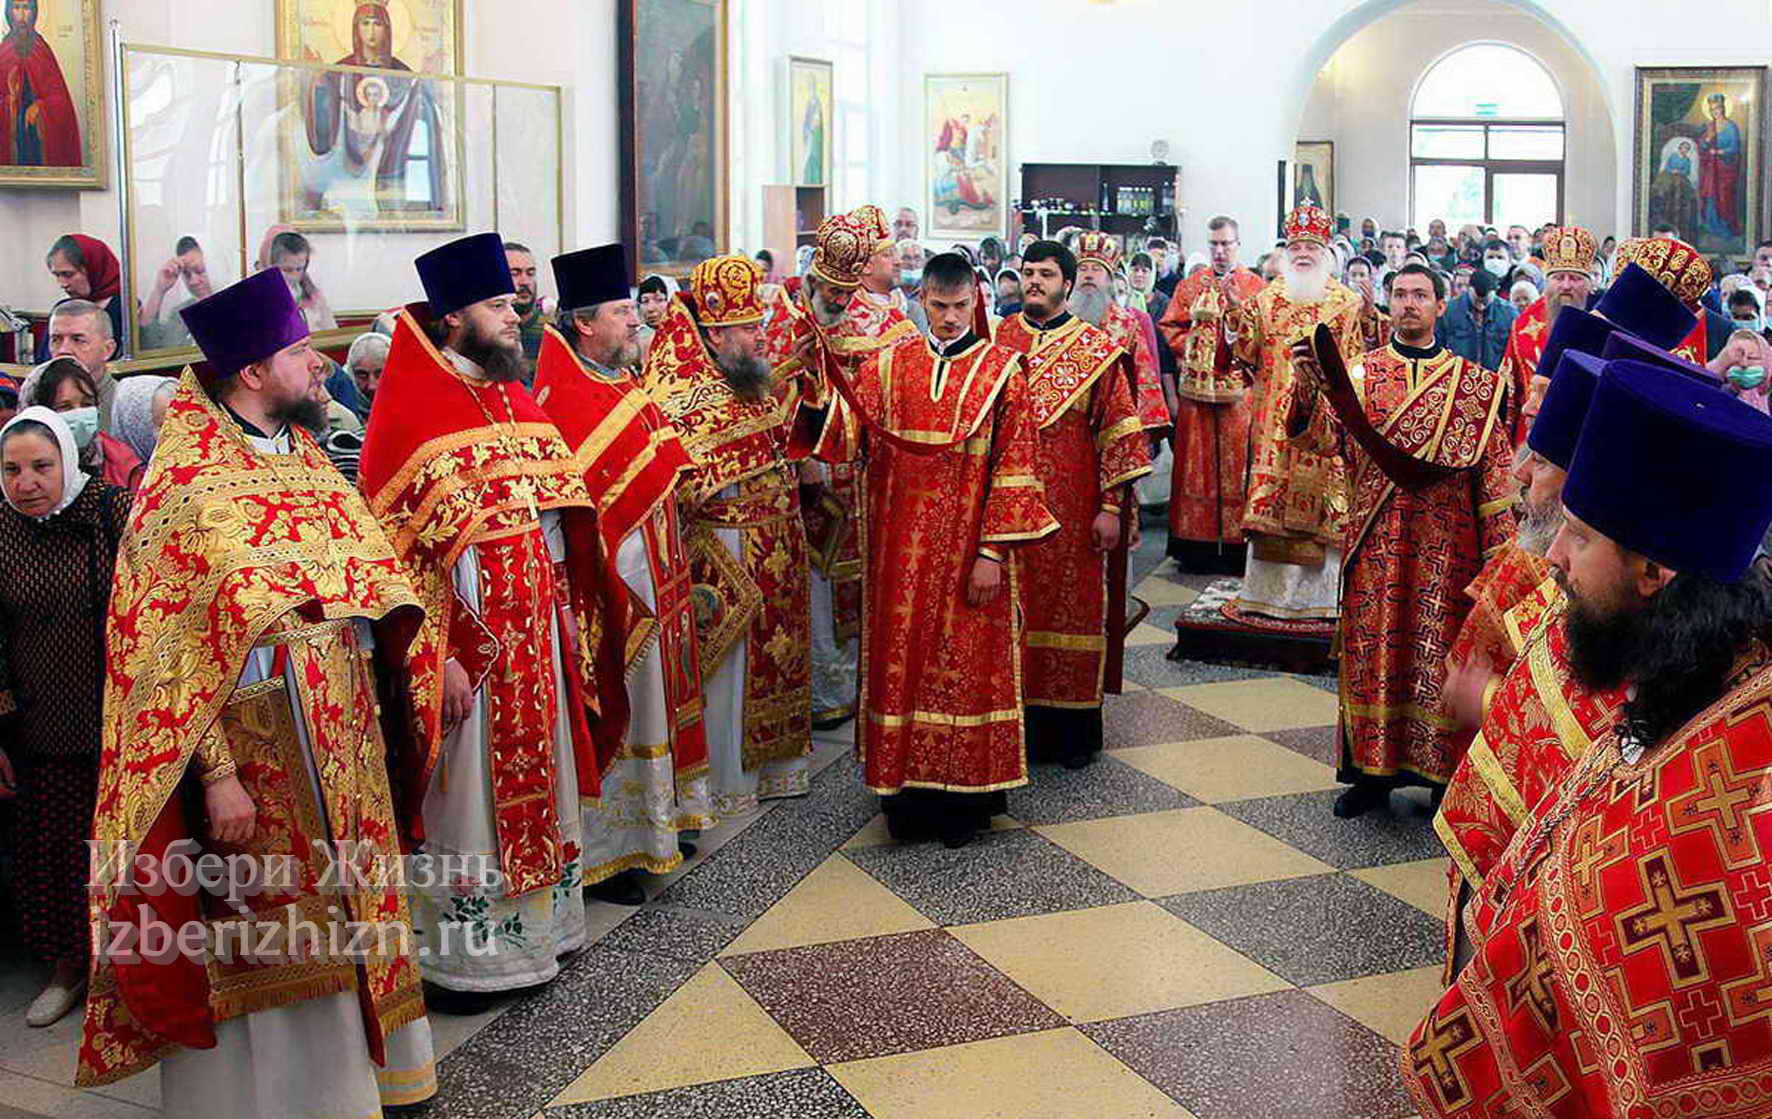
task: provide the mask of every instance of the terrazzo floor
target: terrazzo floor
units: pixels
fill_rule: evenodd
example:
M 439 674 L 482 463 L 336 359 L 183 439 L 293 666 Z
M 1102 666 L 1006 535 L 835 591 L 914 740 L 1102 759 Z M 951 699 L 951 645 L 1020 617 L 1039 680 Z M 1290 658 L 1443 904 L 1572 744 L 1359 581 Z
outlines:
M 1413 1114 L 1395 1072 L 1397 1047 L 1438 992 L 1445 862 L 1422 800 L 1397 793 L 1389 813 L 1343 822 L 1331 817 L 1333 681 L 1165 661 L 1173 615 L 1207 579 L 1179 576 L 1146 541 L 1135 565 L 1136 593 L 1154 606 L 1128 661 L 1128 694 L 1108 701 L 1105 755 L 1081 773 L 1043 766 L 1009 798 L 1010 814 L 967 849 L 893 844 L 849 754 L 848 730 L 821 736 L 812 793 L 711 830 L 683 870 L 649 882 L 649 903 L 637 910 L 592 904 L 593 941 L 546 990 L 472 1018 L 434 1017 L 441 1093 L 426 1114 L 437 1119 L 736 1119 L 1068 1119 L 1086 1117 L 1402 1119 Z M 47 1030 L 0 1030 L 0 1116 L 140 1119 L 158 1104 L 153 1072 L 93 1093 L 70 1088 L 78 1016 Z M 0 1020 L 17 1021 L 39 978 L 17 963 L 0 967 Z

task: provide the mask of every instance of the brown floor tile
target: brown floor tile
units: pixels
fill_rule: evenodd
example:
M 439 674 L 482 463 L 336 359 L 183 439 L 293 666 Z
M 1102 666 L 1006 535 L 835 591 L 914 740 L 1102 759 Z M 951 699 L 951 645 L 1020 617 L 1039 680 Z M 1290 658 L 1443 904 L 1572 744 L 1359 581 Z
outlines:
M 1202 1119 L 1274 1119 L 1288 1116 L 1315 1119 L 1395 1119 L 1414 1114 L 1398 1075 L 1396 1047 L 1370 1029 L 1296 989 L 1081 1027 L 1090 1037 Z
M 1241 733 L 1235 726 L 1154 692 L 1141 691 L 1121 696 L 1108 697 L 1104 706 L 1104 745 L 1110 749 L 1228 736 Z
M 724 958 L 721 963 L 803 1048 L 822 1064 L 868 1058 L 1056 1027 L 1064 1021 L 948 934 L 935 930 Z
M 1332 724 L 1327 726 L 1299 728 L 1264 732 L 1263 737 L 1314 760 L 1334 767 L 1337 763 L 1336 727 Z

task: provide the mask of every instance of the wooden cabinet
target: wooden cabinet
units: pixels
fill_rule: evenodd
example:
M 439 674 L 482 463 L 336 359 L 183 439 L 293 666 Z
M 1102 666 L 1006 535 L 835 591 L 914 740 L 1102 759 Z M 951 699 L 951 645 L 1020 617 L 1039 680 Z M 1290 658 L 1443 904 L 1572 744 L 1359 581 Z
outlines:
M 764 185 L 763 190 L 764 220 L 763 225 L 764 245 L 775 255 L 777 271 L 784 276 L 793 275 L 795 251 L 799 245 L 812 245 L 818 225 L 827 217 L 828 188 L 778 185 Z

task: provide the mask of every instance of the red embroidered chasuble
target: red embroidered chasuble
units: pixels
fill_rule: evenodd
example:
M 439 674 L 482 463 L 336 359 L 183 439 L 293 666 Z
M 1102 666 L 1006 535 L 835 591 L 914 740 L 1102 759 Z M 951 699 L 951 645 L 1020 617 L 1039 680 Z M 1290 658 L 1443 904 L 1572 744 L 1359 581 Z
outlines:
M 1514 536 L 1512 450 L 1499 421 L 1505 395 L 1499 376 L 1442 348 L 1427 358 L 1410 357 L 1393 345 L 1367 354 L 1353 375 L 1367 417 L 1390 444 L 1411 456 L 1455 471 L 1414 490 L 1395 484 L 1355 442 L 1342 436 L 1332 409 L 1320 402 L 1300 442 L 1330 458 L 1338 441 L 1352 473 L 1349 530 L 1343 545 L 1340 685 L 1342 764 L 1373 776 L 1409 772 L 1441 785 L 1450 778 L 1468 742 L 1440 707 L 1446 656 L 1470 607 L 1462 591 L 1482 568 L 1483 560 Z
M 510 897 L 554 886 L 573 853 L 562 848 L 555 811 L 554 733 L 559 704 L 567 704 L 581 799 L 592 799 L 625 731 L 626 697 L 622 682 L 626 591 L 606 554 L 582 471 L 553 424 L 521 384 L 491 382 L 463 375 L 426 337 L 409 307 L 399 318 L 364 445 L 359 483 L 428 608 L 427 630 L 408 656 L 410 736 L 396 753 L 395 769 L 414 842 L 423 840 L 422 802 L 442 753 L 442 668 L 454 657 L 486 699 L 486 737 L 500 865 Z M 454 564 L 471 546 L 480 568 L 480 610 L 471 610 L 453 589 Z M 564 580 L 555 570 L 542 533 L 540 514 L 558 509 L 568 545 Z M 569 695 L 556 694 L 553 621 L 569 646 L 559 652 Z
M 1168 428 L 1171 422 L 1161 388 L 1160 374 L 1151 336 L 1146 334 L 1150 316 L 1140 314 L 1115 302 L 1110 302 L 1099 326 L 1130 357 L 1135 373 L 1135 409 L 1142 425 L 1148 430 Z
M 1533 382 L 1549 331 L 1546 301 L 1541 296 L 1515 319 L 1498 369 L 1509 394 L 1506 416 L 1513 444 L 1517 447 L 1525 441 L 1530 425 L 1530 416 L 1525 415 L 1528 400 L 1535 400 L 1542 395 L 1542 388 L 1534 393 Z M 1529 409 L 1536 414 L 1536 403 Z M 1546 371 L 1547 378 L 1553 371 Z
M 1290 351 L 1295 342 L 1310 335 L 1318 324 L 1327 325 L 1335 336 L 1337 347 L 1350 369 L 1367 350 L 1362 337 L 1360 296 L 1332 279 L 1322 300 L 1314 303 L 1297 303 L 1288 298 L 1284 279 L 1269 282 L 1254 299 L 1225 311 L 1226 329 L 1234 333 L 1233 357 L 1251 369 L 1252 395 L 1248 496 L 1242 518 L 1243 533 L 1265 538 L 1255 543 L 1263 560 L 1320 566 L 1326 547 L 1343 545 L 1348 499 L 1346 468 L 1340 455 L 1297 446 L 1285 436 L 1295 393 Z
M 249 923 L 308 920 L 344 947 L 343 922 L 375 922 L 390 930 L 410 924 L 404 897 L 375 871 L 399 858 L 400 848 L 371 676 L 351 619 L 382 620 L 389 651 L 397 656 L 421 622 L 417 599 L 378 523 L 305 431 L 290 429 L 291 454 L 261 454 L 187 369 L 171 401 L 149 474 L 132 507 L 108 614 L 104 733 L 92 836 L 106 855 L 94 867 L 91 909 L 96 945 L 76 1080 L 82 1087 L 109 1083 L 148 1068 L 175 1047 L 213 1048 L 216 1022 L 322 995 L 356 990 L 373 1060 L 383 1061 L 385 1037 L 424 1013 L 415 961 L 397 940 L 373 945 L 368 954 L 295 957 L 282 937 L 266 948 L 271 958 L 241 958 L 261 945 Z M 203 854 L 288 858 L 293 874 L 244 900 L 244 915 L 206 891 L 189 896 L 159 887 L 162 860 L 176 843 L 193 859 Z M 230 767 L 258 808 L 256 834 L 244 847 L 214 843 L 181 790 L 188 773 L 226 773 Z M 123 929 L 155 925 L 174 933 L 199 922 L 230 949 L 205 962 L 177 954 L 160 960 L 142 940 L 118 941 Z M 370 875 L 346 891 L 347 878 L 325 879 L 336 852 L 319 849 L 334 839 L 352 844 L 352 865 Z M 236 686 L 254 648 L 275 648 L 277 671 L 260 684 Z M 297 708 L 308 735 L 305 753 L 294 720 Z M 293 667 L 294 695 L 282 669 Z M 137 959 L 110 955 L 118 945 Z
M 1241 526 L 1246 498 L 1252 404 L 1245 370 L 1234 364 L 1222 321 L 1227 301 L 1220 287 L 1228 288 L 1241 301 L 1253 300 L 1263 287 L 1259 276 L 1241 267 L 1221 278 L 1205 268 L 1176 287 L 1160 326 L 1176 358 L 1178 402 L 1173 441 L 1173 473 L 1169 514 L 1169 536 L 1190 541 L 1237 543 L 1244 539 Z
M 768 761 L 804 756 L 811 751 L 810 629 L 809 570 L 796 470 L 790 455 L 792 420 L 798 407 L 801 377 L 790 373 L 771 394 L 753 402 L 735 395 L 701 338 L 699 326 L 680 297 L 671 302 L 645 363 L 644 385 L 679 432 L 695 466 L 679 491 L 691 569 L 702 675 L 710 677 L 743 636 L 746 640 L 742 766 L 748 771 Z M 739 532 L 740 555 L 735 558 L 715 533 L 728 528 Z
M 1772 674 L 1763 647 L 1744 660 L 1727 693 L 1635 763 L 1624 761 L 1615 731 L 1605 733 L 1524 821 L 1471 904 L 1465 923 L 1475 955 L 1413 1033 L 1400 1058 L 1404 1080 L 1423 1116 L 1471 1119 L 1650 1117 L 1676 1119 L 1762 1119 L 1772 1098 L 1772 908 L 1765 867 L 1772 854 Z
M 1124 568 L 1125 551 L 1099 552 L 1092 546 L 1092 521 L 1104 508 L 1136 517 L 1136 505 L 1125 500 L 1127 484 L 1151 471 L 1148 443 L 1135 409 L 1122 351 L 1105 333 L 1070 315 L 1051 331 L 1034 328 L 1021 313 L 1000 323 L 995 342 L 1022 353 L 1031 412 L 1038 434 L 1037 465 L 1048 508 L 1059 521 L 1059 531 L 1021 554 L 1025 614 L 1024 700 L 1030 705 L 1077 708 L 1100 707 L 1110 643 L 1123 644 L 1123 619 L 1108 618 L 1108 562 Z
M 1025 581 L 1011 548 L 1048 536 L 1059 527 L 1045 507 L 1035 465 L 1036 439 L 1017 352 L 980 340 L 956 358 L 938 357 L 923 338 L 904 340 L 866 362 L 853 382 L 854 403 L 838 400 L 818 453 L 829 460 L 863 460 L 866 556 L 862 637 L 859 746 L 868 788 L 885 796 L 912 787 L 983 793 L 1027 782 L 1021 690 L 1020 607 Z M 1003 593 L 981 609 L 967 605 L 965 595 L 973 563 L 982 552 L 1006 561 Z
M 1626 693 L 1622 686 L 1595 693 L 1576 682 L 1568 664 L 1562 595 L 1548 578 L 1540 590 L 1508 614 L 1507 629 L 1516 635 L 1527 626 L 1521 650 L 1487 706 L 1480 731 L 1449 784 L 1434 825 L 1453 862 L 1449 870 L 1448 943 L 1454 937 L 1462 885 L 1477 891 L 1539 801 L 1558 786 L 1567 772 L 1618 721 Z
M 1465 596 L 1471 600 L 1470 610 L 1447 656 L 1448 670 L 1473 661 L 1488 665 L 1497 676 L 1504 675 L 1520 651 L 1517 637 L 1509 629 L 1506 618 L 1510 610 L 1533 594 L 1549 576 L 1550 566 L 1547 559 L 1521 549 L 1516 541 L 1509 541 L 1487 561 L 1478 576 L 1465 589 Z
M 606 373 L 583 363 L 552 327 L 545 328 L 534 386 L 535 400 L 553 420 L 583 473 L 586 487 L 597 507 L 605 554 L 613 557 L 631 532 L 643 532 L 654 595 L 651 608 L 630 592 L 627 598 L 628 623 L 622 667 L 630 671 L 656 640 L 661 656 L 674 772 L 680 782 L 707 772 L 708 754 L 704 725 L 700 655 L 696 640 L 689 564 L 680 533 L 676 494 L 679 481 L 693 464 L 676 431 L 637 379 L 620 373 Z

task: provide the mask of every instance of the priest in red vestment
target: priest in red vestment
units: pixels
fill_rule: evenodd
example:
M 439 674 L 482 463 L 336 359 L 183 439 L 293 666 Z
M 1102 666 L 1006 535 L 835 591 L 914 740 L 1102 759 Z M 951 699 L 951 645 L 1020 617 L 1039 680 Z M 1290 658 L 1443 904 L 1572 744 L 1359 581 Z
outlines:
M 722 256 L 698 264 L 686 290 L 671 302 L 644 364 L 644 385 L 679 432 L 694 467 L 678 493 L 692 575 L 715 808 L 720 818 L 754 813 L 761 800 L 807 793 L 811 747 L 809 570 L 796 464 L 808 449 L 790 443 L 805 375 L 790 371 L 777 380 L 759 351 L 763 310 L 758 291 L 762 271 L 746 256 Z
M 995 342 L 1022 353 L 1031 409 L 1039 436 L 1038 475 L 1060 531 L 1020 555 L 1025 565 L 1024 701 L 1027 707 L 1029 750 L 1034 759 L 1060 760 L 1073 769 L 1089 764 L 1101 747 L 1103 690 L 1119 690 L 1118 669 L 1123 648 L 1126 545 L 1138 513 L 1129 484 L 1151 471 L 1149 444 L 1136 411 L 1127 355 L 1106 333 L 1072 315 L 1067 306 L 1077 274 L 1076 257 L 1059 242 L 1037 241 L 1023 252 L 1023 310 L 998 325 Z
M 1242 573 L 1244 561 L 1242 521 L 1249 457 L 1251 403 L 1246 372 L 1234 363 L 1224 328 L 1224 313 L 1230 305 L 1252 301 L 1264 286 L 1259 276 L 1236 262 L 1241 239 L 1238 222 L 1225 215 L 1208 221 L 1210 265 L 1178 283 L 1159 326 L 1176 359 L 1178 403 L 1173 436 L 1173 476 L 1169 512 L 1168 554 L 1187 570 Z
M 1564 305 L 1586 310 L 1592 289 L 1597 244 L 1592 233 L 1582 227 L 1566 226 L 1548 229 L 1543 238 L 1545 292 L 1514 320 L 1499 368 L 1508 391 L 1507 424 L 1513 444 L 1523 444 L 1543 388 L 1555 367 L 1554 360 L 1539 371 L 1550 330 Z
M 558 294 L 558 329 L 544 327 L 533 394 L 572 452 L 596 507 L 602 545 L 622 580 L 627 617 L 622 654 L 628 713 L 626 733 L 602 776 L 602 791 L 583 814 L 582 864 L 594 898 L 638 906 L 646 899 L 635 874 L 666 874 L 682 862 L 680 832 L 714 825 L 689 565 L 681 534 L 676 491 L 692 463 L 675 430 L 639 383 L 639 319 L 628 285 L 629 270 L 624 246 L 612 244 L 557 256 L 551 261 Z
M 1464 915 L 1472 956 L 1413 1033 L 1399 1061 L 1405 1083 L 1423 1116 L 1487 1119 L 1533 1115 L 1572 1119 L 1630 1116 L 1754 1119 L 1766 1115 L 1772 1059 L 1772 953 L 1768 951 L 1766 865 L 1772 838 L 1772 608 L 1751 562 L 1772 518 L 1772 420 L 1691 377 L 1625 359 L 1608 362 L 1597 379 L 1563 495 L 1567 519 L 1549 555 L 1570 601 L 1562 624 L 1570 669 L 1589 690 L 1628 689 L 1619 715 L 1521 823 Z
M 790 375 L 807 354 L 828 353 L 851 378 L 869 356 L 903 339 L 918 336 L 916 325 L 892 302 L 874 298 L 861 287 L 864 271 L 892 245 L 882 212 L 870 205 L 825 219 L 817 231 L 812 261 L 805 275 L 789 282 L 789 296 L 765 329 L 765 354 L 783 386 L 795 383 Z M 856 521 L 860 482 L 854 465 L 807 460 L 801 462 L 802 510 L 812 568 L 811 582 L 813 726 L 831 730 L 855 715 L 861 596 L 862 559 Z
M 1490 555 L 1513 537 L 1512 448 L 1501 422 L 1506 392 L 1498 375 L 1446 350 L 1435 342 L 1435 327 L 1445 304 L 1444 279 L 1424 265 L 1408 264 L 1394 274 L 1390 307 L 1395 329 L 1389 347 L 1368 353 L 1349 375 L 1352 385 L 1325 384 L 1315 355 L 1294 356 L 1293 368 L 1301 385 L 1293 407 L 1294 438 L 1321 455 L 1342 454 L 1352 474 L 1341 588 L 1339 779 L 1352 785 L 1335 803 L 1336 816 L 1353 817 L 1384 804 L 1392 787 L 1409 782 L 1442 789 L 1469 743 L 1440 705 L 1445 658 L 1470 605 L 1462 593 Z
M 1621 269 L 1628 264 L 1636 264 L 1673 293 L 1697 319 L 1689 334 L 1675 343 L 1657 342 L 1677 356 L 1694 364 L 1705 365 L 1723 349 L 1735 327 L 1728 317 L 1713 311 L 1701 302 L 1715 279 L 1711 264 L 1692 246 L 1680 240 L 1664 237 L 1626 238 L 1617 245 L 1614 266 Z
M 820 457 L 863 464 L 866 558 L 859 749 L 868 788 L 879 794 L 893 835 L 904 840 L 936 831 L 950 847 L 963 845 L 1004 806 L 1003 790 L 1027 783 L 1024 725 L 1020 694 L 1022 608 L 1025 586 L 1019 549 L 1058 530 L 1036 475 L 1037 444 L 1019 354 L 978 335 L 973 328 L 977 294 L 971 268 L 959 254 L 941 254 L 927 263 L 921 297 L 932 334 L 900 341 L 870 358 L 851 382 L 841 370 L 832 378 L 839 388 L 818 451 Z
M 373 622 L 381 656 L 396 658 L 423 620 L 419 600 L 376 519 L 307 432 L 324 410 L 323 363 L 281 275 L 269 270 L 216 293 L 181 312 L 206 360 L 180 379 L 122 543 L 106 629 L 108 653 L 91 903 L 95 952 L 76 1082 L 105 1085 L 158 1064 L 166 1115 L 373 1115 L 384 1105 L 416 1104 L 435 1093 L 432 1048 L 406 900 L 397 885 L 401 848 L 369 660 Z M 165 890 L 204 860 L 220 859 L 263 890 Z M 164 957 L 149 936 L 157 933 L 178 947 Z
M 7 34 L 0 41 L 0 165 L 47 167 L 80 167 L 84 162 L 77 110 L 54 52 L 36 27 L 39 16 L 39 0 L 8 0 L 6 7 Z
M 1075 240 L 1074 250 L 1077 260 L 1077 281 L 1069 302 L 1070 313 L 1105 332 L 1131 359 L 1135 377 L 1135 404 L 1140 421 L 1147 431 L 1157 432 L 1170 426 L 1171 421 L 1163 395 L 1156 354 L 1146 334 L 1145 320 L 1113 299 L 1113 282 L 1123 255 L 1118 238 L 1095 230 L 1085 230 Z
M 487 232 L 450 242 L 415 261 L 428 300 L 401 310 L 364 441 L 359 483 L 427 607 L 427 623 L 405 658 L 395 775 L 411 840 L 427 863 L 467 868 L 418 885 L 412 893 L 427 981 L 454 997 L 435 999 L 438 1008 L 472 1011 L 493 993 L 546 983 L 559 972 L 559 959 L 585 942 L 581 802 L 599 793 L 601 772 L 622 732 L 620 603 L 609 607 L 608 567 L 580 465 L 520 381 L 524 366 L 509 270 L 499 236 Z

